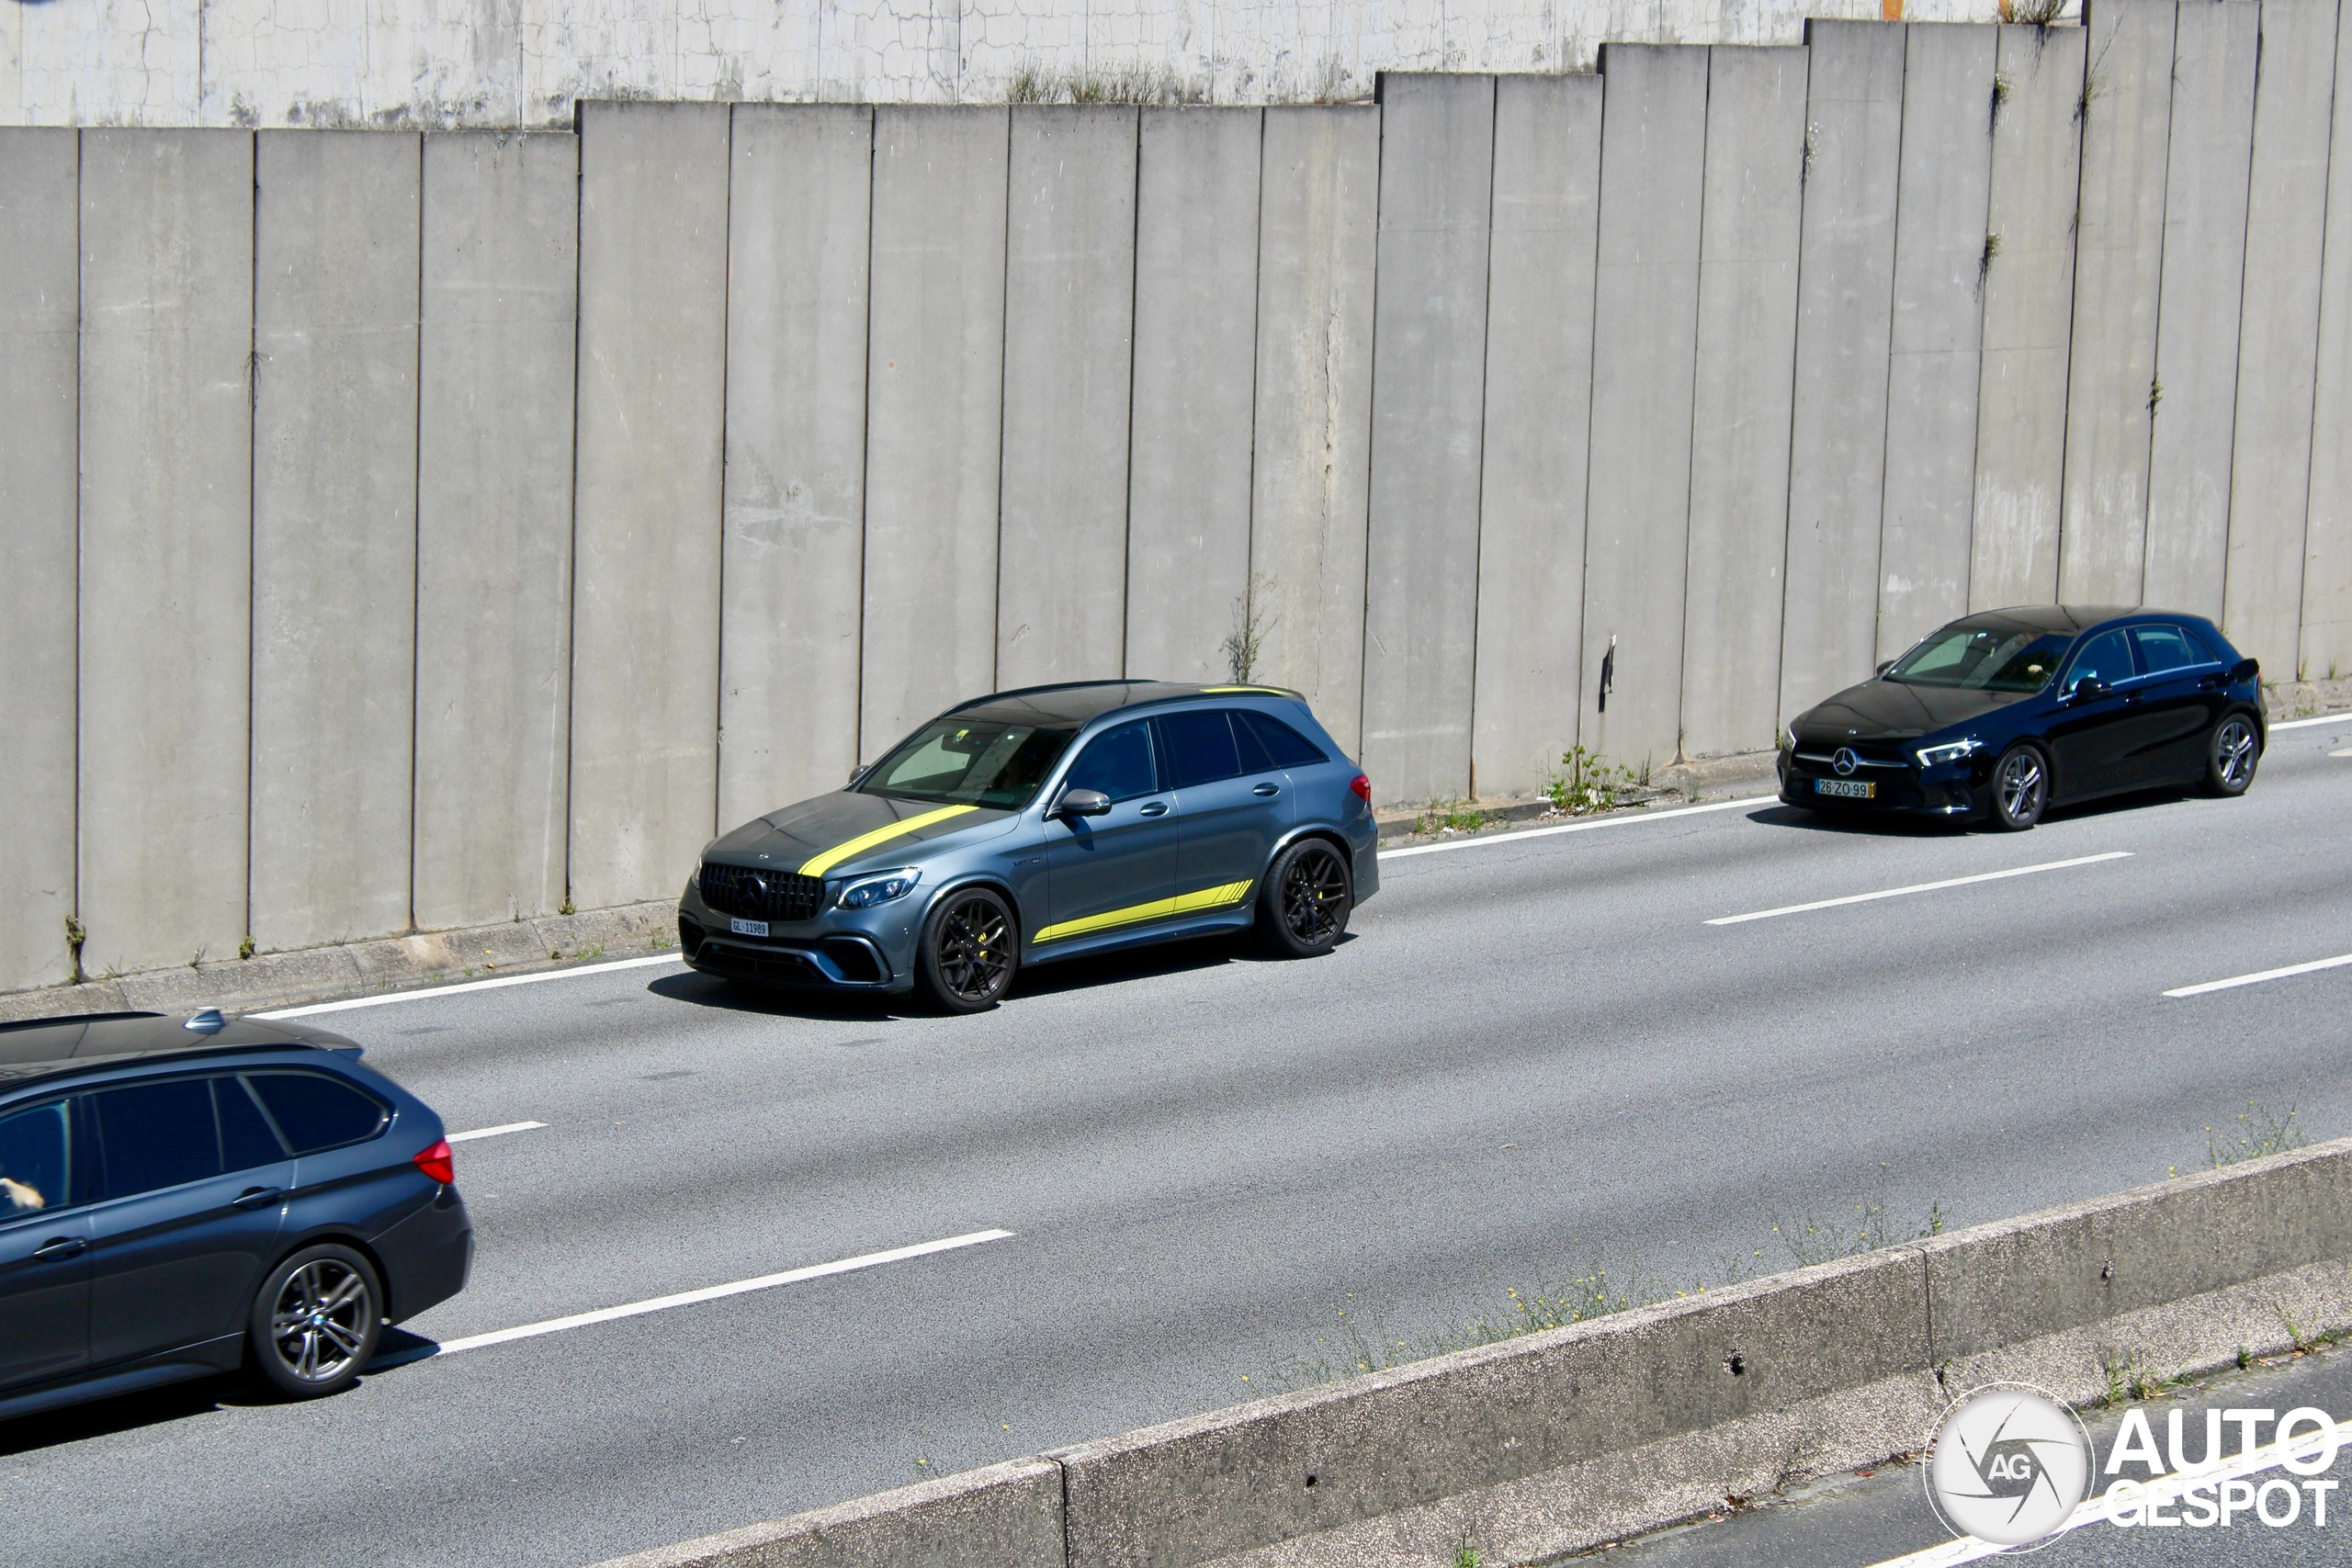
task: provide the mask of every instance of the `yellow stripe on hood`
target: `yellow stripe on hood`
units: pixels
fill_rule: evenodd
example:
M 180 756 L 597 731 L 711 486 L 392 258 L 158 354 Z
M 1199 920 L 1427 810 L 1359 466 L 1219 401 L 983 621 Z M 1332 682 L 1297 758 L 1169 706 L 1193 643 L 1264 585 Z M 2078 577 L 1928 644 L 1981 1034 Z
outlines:
M 876 846 L 944 820 L 979 809 L 974 805 L 955 805 L 920 814 L 851 839 L 810 859 L 798 868 L 800 875 L 821 876 L 834 866 Z

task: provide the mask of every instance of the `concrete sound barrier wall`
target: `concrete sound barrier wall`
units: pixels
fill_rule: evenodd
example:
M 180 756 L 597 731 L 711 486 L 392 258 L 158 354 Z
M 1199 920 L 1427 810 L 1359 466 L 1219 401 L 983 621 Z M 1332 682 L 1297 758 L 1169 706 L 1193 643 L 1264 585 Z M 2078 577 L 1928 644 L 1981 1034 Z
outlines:
M 862 1568 L 870 1562 L 961 1568 L 1404 1568 L 1445 1557 L 1468 1533 L 1495 1561 L 1544 1561 L 1792 1482 L 1917 1450 L 1948 1401 L 1987 1381 L 2022 1379 L 2081 1404 L 2103 1395 L 2114 1357 L 2173 1376 L 2206 1371 L 2352 1323 L 2352 1140 L 2344 1140 L 1673 1301 L 1137 1431 L 606 1563 L 603 1568 Z

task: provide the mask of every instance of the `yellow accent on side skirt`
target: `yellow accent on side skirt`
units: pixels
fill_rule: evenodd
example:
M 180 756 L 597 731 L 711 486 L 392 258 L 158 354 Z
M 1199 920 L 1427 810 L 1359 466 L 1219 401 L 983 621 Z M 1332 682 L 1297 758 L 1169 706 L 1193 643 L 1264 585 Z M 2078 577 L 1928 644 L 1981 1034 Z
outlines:
M 801 875 L 820 876 L 838 863 L 877 845 L 957 816 L 978 810 L 977 806 L 956 805 L 920 814 L 844 841 L 804 863 L 798 869 Z
M 1033 945 L 1161 918 L 1234 906 L 1244 901 L 1255 881 L 1246 880 L 1040 928 L 1032 939 Z

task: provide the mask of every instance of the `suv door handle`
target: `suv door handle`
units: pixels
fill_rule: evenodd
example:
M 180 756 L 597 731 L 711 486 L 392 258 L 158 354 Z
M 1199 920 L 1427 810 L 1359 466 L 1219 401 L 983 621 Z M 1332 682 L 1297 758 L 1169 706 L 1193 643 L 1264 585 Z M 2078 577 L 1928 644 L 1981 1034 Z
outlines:
M 282 1195 L 283 1190 L 272 1187 L 257 1187 L 245 1190 L 232 1201 L 232 1204 L 240 1209 L 254 1210 L 265 1207 L 277 1201 Z
M 1280 785 L 1271 782 L 1263 782 L 1253 786 L 1252 794 L 1259 796 L 1273 796 L 1279 793 Z
M 1156 818 L 1166 815 L 1170 808 L 1166 803 L 1154 801 L 1147 804 L 1138 809 L 1138 816 L 1149 818 Z
M 47 1241 L 33 1250 L 31 1257 L 37 1259 L 52 1260 L 78 1255 L 86 1249 L 88 1243 L 80 1237 L 62 1236 Z

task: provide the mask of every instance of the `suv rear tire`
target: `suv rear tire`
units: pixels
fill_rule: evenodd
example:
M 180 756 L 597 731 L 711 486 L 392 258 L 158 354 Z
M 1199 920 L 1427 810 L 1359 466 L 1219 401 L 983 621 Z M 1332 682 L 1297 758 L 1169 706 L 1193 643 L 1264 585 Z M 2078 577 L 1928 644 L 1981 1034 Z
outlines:
M 303 1400 L 340 1393 L 355 1382 L 375 1353 L 383 1326 L 383 1289 L 374 1267 L 359 1251 L 341 1244 L 326 1243 L 304 1247 L 277 1263 L 256 1292 L 248 1316 L 248 1347 L 254 1370 L 264 1382 L 283 1396 Z
M 1344 933 L 1352 904 L 1352 878 L 1345 860 L 1329 841 L 1311 838 L 1294 842 L 1275 856 L 1260 894 L 1256 922 L 1261 941 L 1268 949 L 1280 956 L 1308 957 L 1329 952 Z

